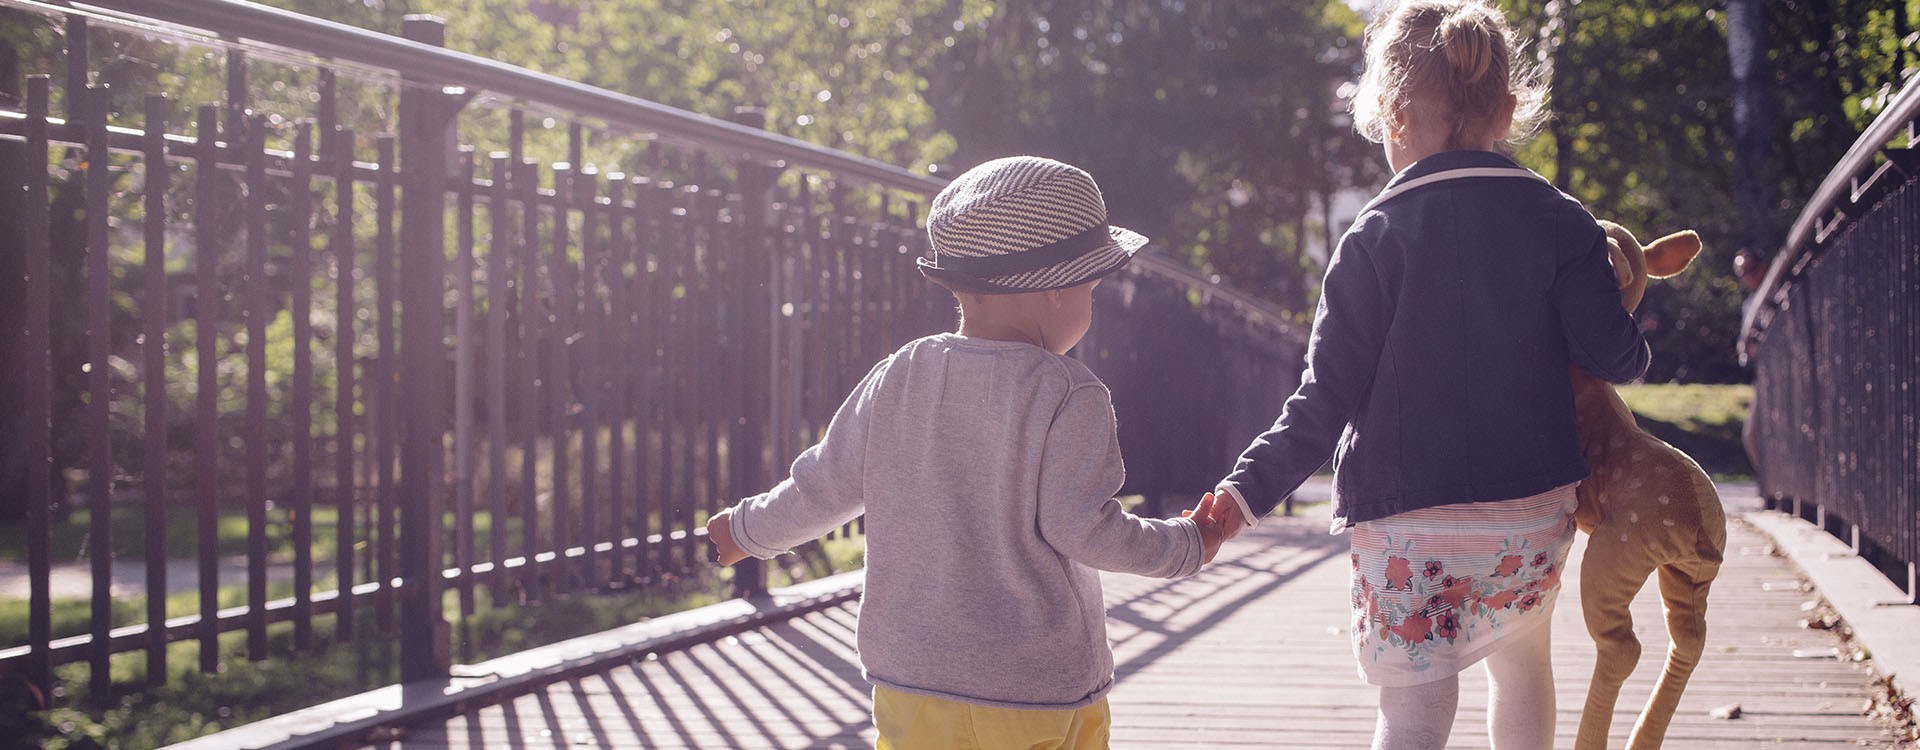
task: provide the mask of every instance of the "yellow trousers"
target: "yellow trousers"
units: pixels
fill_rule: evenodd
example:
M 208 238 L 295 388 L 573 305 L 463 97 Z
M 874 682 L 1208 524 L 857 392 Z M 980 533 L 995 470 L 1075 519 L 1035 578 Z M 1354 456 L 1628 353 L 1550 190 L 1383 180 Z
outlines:
M 1111 716 L 1106 698 L 1084 708 L 1065 710 L 1029 710 L 988 707 L 903 692 L 877 686 L 873 687 L 873 716 L 879 735 L 877 750 L 1068 750 L 1105 749 L 1109 744 Z

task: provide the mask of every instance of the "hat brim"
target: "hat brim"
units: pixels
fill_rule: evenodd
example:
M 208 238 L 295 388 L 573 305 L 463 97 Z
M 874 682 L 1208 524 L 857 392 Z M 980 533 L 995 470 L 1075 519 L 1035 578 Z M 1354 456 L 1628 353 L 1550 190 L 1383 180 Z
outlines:
M 1109 275 L 1127 264 L 1148 241 L 1146 237 L 1122 227 L 1109 226 L 1109 241 L 1073 259 L 1037 269 L 1009 275 L 983 278 L 939 267 L 931 259 L 924 257 L 917 259 L 917 266 L 925 277 L 953 291 L 983 294 L 1016 294 L 1074 287 Z

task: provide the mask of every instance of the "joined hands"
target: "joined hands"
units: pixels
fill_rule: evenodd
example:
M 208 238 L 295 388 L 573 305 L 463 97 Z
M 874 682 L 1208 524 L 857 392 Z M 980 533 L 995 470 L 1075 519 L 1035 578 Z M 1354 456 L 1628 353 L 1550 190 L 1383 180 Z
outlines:
M 1182 511 L 1182 516 L 1193 519 L 1201 535 L 1204 551 L 1203 564 L 1211 562 L 1224 542 L 1234 537 L 1245 524 L 1237 503 L 1224 493 L 1210 493 L 1204 494 L 1196 508 Z

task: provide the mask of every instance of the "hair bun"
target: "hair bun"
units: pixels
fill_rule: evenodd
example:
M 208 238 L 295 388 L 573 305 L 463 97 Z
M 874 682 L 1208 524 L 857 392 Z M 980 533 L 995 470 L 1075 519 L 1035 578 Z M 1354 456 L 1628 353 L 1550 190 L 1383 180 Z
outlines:
M 1461 9 L 1444 18 L 1435 30 L 1436 39 L 1450 66 L 1456 73 L 1460 82 L 1468 84 L 1476 83 L 1492 68 L 1495 57 L 1494 35 L 1498 32 L 1487 24 L 1484 14 Z

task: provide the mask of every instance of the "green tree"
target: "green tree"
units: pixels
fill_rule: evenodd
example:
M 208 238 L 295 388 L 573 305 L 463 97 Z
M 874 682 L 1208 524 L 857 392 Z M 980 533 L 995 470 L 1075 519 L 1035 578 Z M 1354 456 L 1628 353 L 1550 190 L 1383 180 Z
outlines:
M 1318 265 L 1304 252 L 1311 242 L 1327 243 L 1333 221 L 1326 209 L 1333 194 L 1381 178 L 1377 152 L 1351 131 L 1338 91 L 1358 74 L 1360 18 L 1343 3 L 1308 0 L 1256 3 L 1092 2 L 1088 0 L 1039 0 L 1002 6 L 961 35 L 932 75 L 937 121 L 957 138 L 956 167 L 1011 153 L 1037 153 L 1084 166 L 1102 183 L 1114 221 L 1143 231 L 1166 251 L 1296 310 L 1308 310 Z
M 1742 292 L 1731 275 L 1731 259 L 1749 241 L 1748 226 L 1735 200 L 1734 77 L 1727 51 L 1727 13 L 1715 6 L 1634 0 L 1575 3 L 1559 0 L 1505 0 L 1501 3 L 1551 73 L 1551 117 L 1543 134 L 1520 151 L 1520 160 L 1548 175 L 1600 217 L 1615 220 L 1647 238 L 1688 227 L 1700 231 L 1708 249 L 1686 274 L 1653 286 L 1639 311 L 1656 356 L 1648 380 L 1735 381 L 1748 377 L 1734 355 Z M 1766 65 L 1776 108 L 1764 153 L 1772 160 L 1768 230 L 1775 243 L 1833 164 L 1901 82 L 1914 72 L 1912 21 L 1920 4 L 1833 0 L 1786 0 L 1765 3 Z

